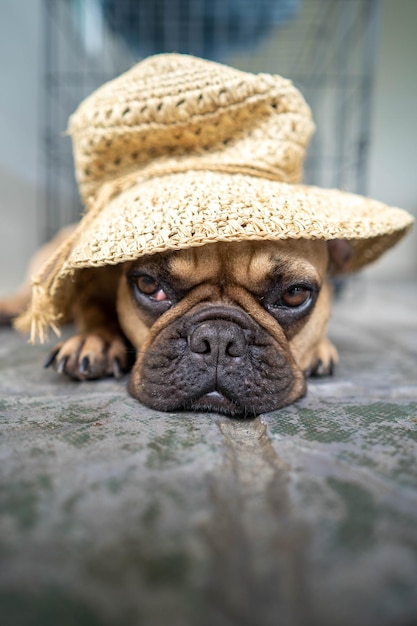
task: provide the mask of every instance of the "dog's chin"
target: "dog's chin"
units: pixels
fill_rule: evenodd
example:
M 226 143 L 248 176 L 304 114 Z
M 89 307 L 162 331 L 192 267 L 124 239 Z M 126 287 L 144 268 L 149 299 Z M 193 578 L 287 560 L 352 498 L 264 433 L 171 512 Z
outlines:
M 218 391 L 211 391 L 186 403 L 184 407 L 185 410 L 201 412 L 214 412 L 238 419 L 252 419 L 256 417 L 257 413 L 247 407 L 241 406 Z

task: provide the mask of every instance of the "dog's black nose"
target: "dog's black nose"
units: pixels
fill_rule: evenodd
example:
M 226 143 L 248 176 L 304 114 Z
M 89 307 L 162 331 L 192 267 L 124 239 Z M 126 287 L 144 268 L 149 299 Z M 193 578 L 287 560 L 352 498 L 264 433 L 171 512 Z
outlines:
M 200 323 L 197 327 L 193 329 L 189 336 L 189 342 L 190 350 L 196 354 L 205 355 L 213 362 L 230 358 L 237 358 L 242 356 L 246 353 L 247 347 L 247 342 L 243 331 L 236 323 L 225 320 L 211 320 Z

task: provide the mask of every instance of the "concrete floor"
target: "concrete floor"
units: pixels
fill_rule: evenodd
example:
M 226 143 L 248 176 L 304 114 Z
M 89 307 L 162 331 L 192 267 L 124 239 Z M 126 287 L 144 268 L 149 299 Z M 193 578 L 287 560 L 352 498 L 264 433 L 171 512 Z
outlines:
M 124 381 L 73 383 L 40 366 L 48 350 L 43 346 L 32 347 L 9 329 L 0 329 L 0 621 L 3 626 L 188 626 L 352 626 L 413 626 L 417 620 L 417 283 L 381 284 L 352 279 L 335 308 L 330 334 L 340 351 L 341 363 L 334 378 L 312 381 L 306 398 L 290 407 L 244 423 L 211 414 L 165 414 L 148 410 L 127 395 Z

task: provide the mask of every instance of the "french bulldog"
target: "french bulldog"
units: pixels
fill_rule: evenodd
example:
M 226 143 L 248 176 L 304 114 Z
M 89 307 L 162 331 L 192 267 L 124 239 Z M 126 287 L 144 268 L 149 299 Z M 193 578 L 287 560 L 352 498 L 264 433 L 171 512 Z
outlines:
M 343 269 L 352 254 L 349 242 L 342 240 L 289 240 L 220 242 L 142 257 L 119 265 L 80 270 L 77 293 L 72 313 L 78 333 L 57 345 L 50 354 L 45 364 L 76 380 L 95 379 L 113 375 L 118 377 L 131 368 L 128 389 L 131 395 L 150 408 L 163 411 L 213 411 L 235 417 L 249 417 L 281 408 L 301 398 L 306 393 L 306 376 L 331 375 L 338 360 L 337 351 L 326 335 L 332 297 L 331 275 Z M 8 322 L 28 305 L 29 291 L 26 285 L 14 298 L 0 302 L 0 320 Z M 46 256 L 43 250 L 38 256 L 38 262 Z

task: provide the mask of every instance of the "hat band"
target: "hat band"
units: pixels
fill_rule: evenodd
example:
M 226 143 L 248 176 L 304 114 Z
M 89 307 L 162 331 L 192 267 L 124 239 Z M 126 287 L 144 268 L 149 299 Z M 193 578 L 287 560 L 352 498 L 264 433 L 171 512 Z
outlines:
M 295 174 L 290 174 L 282 169 L 274 167 L 264 167 L 249 165 L 242 163 L 223 163 L 219 164 L 208 162 L 202 162 L 196 159 L 192 161 L 181 162 L 177 164 L 165 166 L 153 166 L 150 170 L 143 174 L 147 179 L 157 177 L 178 173 L 182 173 L 190 171 L 210 171 L 229 174 L 241 174 L 274 180 L 276 181 L 290 183 L 298 182 L 300 176 Z

